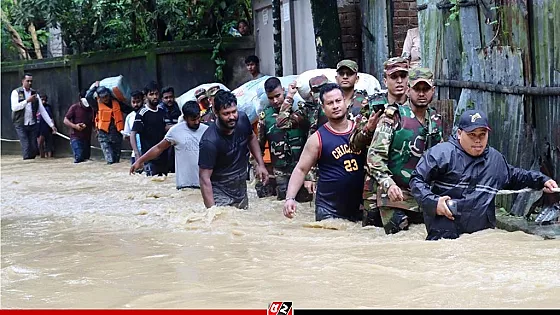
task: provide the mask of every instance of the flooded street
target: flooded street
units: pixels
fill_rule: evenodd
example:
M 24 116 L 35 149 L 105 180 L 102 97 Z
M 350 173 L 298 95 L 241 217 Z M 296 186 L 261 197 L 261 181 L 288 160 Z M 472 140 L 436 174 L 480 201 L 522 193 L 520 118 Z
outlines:
M 119 164 L 107 165 L 101 161 L 73 164 L 71 158 L 23 161 L 20 156 L 1 156 L 1 308 L 247 308 L 264 309 L 273 301 L 293 301 L 293 309 L 305 308 L 560 308 L 560 240 L 547 240 L 521 232 L 490 230 L 463 236 L 459 239 L 427 242 L 424 225 L 413 226 L 411 230 L 387 237 L 382 229 L 338 220 L 315 223 L 311 204 L 301 204 L 293 221 L 282 216 L 282 200 L 251 198 L 248 211 L 226 208 L 205 209 L 199 190 L 176 191 L 174 173 L 162 181 L 139 175 L 128 175 L 129 164 L 126 159 Z

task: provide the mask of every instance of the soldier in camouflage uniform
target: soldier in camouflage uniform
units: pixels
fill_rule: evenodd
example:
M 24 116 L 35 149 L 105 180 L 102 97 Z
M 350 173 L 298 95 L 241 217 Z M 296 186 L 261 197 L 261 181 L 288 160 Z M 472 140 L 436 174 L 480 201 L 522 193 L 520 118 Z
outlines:
M 387 88 L 387 96 L 389 104 L 397 103 L 401 105 L 407 101 L 408 79 L 409 64 L 407 60 L 401 57 L 392 57 L 384 62 L 384 71 L 383 75 L 384 79 L 384 83 Z
M 204 88 L 200 88 L 195 91 L 195 97 L 200 109 L 201 121 L 203 123 L 207 124 L 214 121 L 215 119 L 212 108 L 210 104 L 207 92 Z
M 216 116 L 213 110 L 213 103 L 214 97 L 219 90 L 220 92 L 220 86 L 216 85 L 209 88 L 205 93 L 206 99 L 202 93 L 202 88 L 197 91 L 202 94 L 197 95 L 197 102 L 200 97 L 201 101 L 208 104 L 208 107 L 204 110 L 201 109 L 201 122 L 208 125 L 208 124 L 212 123 L 216 120 Z
M 366 150 L 371 142 L 372 138 L 380 117 L 384 111 L 388 103 L 386 93 L 381 92 L 368 96 L 365 100 L 359 115 L 355 118 L 356 128 L 352 133 L 350 137 L 350 148 L 356 152 Z M 375 193 L 377 186 L 374 180 L 370 176 L 366 174 L 364 184 L 363 193 L 364 207 L 363 211 L 362 226 L 373 225 L 382 227 L 378 209 L 375 202 Z M 388 124 L 393 122 L 386 117 L 382 118 L 388 120 Z
M 309 84 L 311 91 L 312 101 L 301 101 L 297 104 L 297 108 L 294 112 L 292 105 L 293 105 L 293 97 L 297 91 L 295 83 L 290 84 L 285 100 L 281 107 L 278 117 L 277 122 L 278 127 L 282 129 L 304 128 L 308 128 L 308 136 L 314 133 L 318 128 L 328 121 L 321 107 L 319 99 L 319 91 L 322 86 L 328 83 L 328 78 L 324 75 L 314 77 L 309 80 Z
M 379 120 L 380 116 L 384 111 L 388 104 L 401 104 L 405 103 L 407 99 L 406 92 L 408 88 L 408 63 L 406 59 L 399 57 L 393 57 L 384 62 L 384 83 L 387 88 L 386 92 L 381 91 L 372 95 L 367 97 L 359 114 L 355 119 L 357 127 L 353 132 L 351 136 L 351 148 L 357 151 L 362 150 L 366 150 L 371 142 L 375 128 Z M 370 176 L 366 175 L 364 186 L 364 210 L 362 222 L 363 226 L 370 225 L 381 226 L 381 221 L 379 215 L 379 210 L 376 204 L 376 198 L 377 184 L 372 180 Z M 390 119 L 387 123 L 392 124 L 392 120 L 385 115 L 383 119 Z
M 405 58 L 398 57 L 393 57 L 384 62 L 384 83 L 387 87 L 386 93 L 381 92 L 369 97 L 366 97 L 359 114 L 355 119 L 357 126 L 351 137 L 351 144 L 354 150 L 361 150 L 366 149 L 371 142 L 375 128 L 367 128 L 366 125 L 372 126 L 376 126 L 378 121 L 379 115 L 384 112 L 375 110 L 375 106 L 379 110 L 382 103 L 389 104 L 395 104 L 402 105 L 407 101 L 408 79 L 408 64 Z M 369 122 L 372 113 L 378 114 L 378 116 L 373 118 Z
M 277 118 L 277 124 L 278 128 L 283 129 L 308 128 L 307 138 L 313 134 L 318 128 L 328 121 L 322 109 L 319 97 L 320 88 L 329 82 L 325 74 L 311 78 L 309 81 L 310 90 L 311 90 L 312 101 L 303 102 L 299 102 L 296 110 L 294 112 L 292 105 L 294 96 L 297 91 L 295 83 L 290 84 L 286 97 Z M 314 166 L 311 171 L 306 175 L 304 185 L 310 193 L 314 193 L 314 184 L 317 180 L 316 175 L 316 169 Z
M 348 118 L 353 121 L 358 116 L 363 105 L 363 101 L 367 96 L 367 92 L 363 90 L 355 90 L 355 85 L 359 80 L 357 63 L 352 60 L 346 59 L 341 61 L 337 64 L 336 71 L 336 78 L 337 84 L 342 88 L 345 103 L 348 107 Z
M 307 129 L 305 125 L 294 128 L 281 128 L 278 126 L 280 109 L 283 104 L 289 103 L 293 103 L 293 96 L 295 93 L 295 86 L 290 85 L 287 97 L 279 79 L 275 77 L 271 77 L 265 81 L 264 88 L 268 98 L 269 103 L 259 115 L 258 132 L 258 139 L 262 152 L 267 141 L 270 145 L 271 161 L 276 183 L 276 193 L 278 201 L 286 199 L 286 191 L 290 176 L 299 159 L 307 138 Z M 312 196 L 302 187 L 296 197 L 297 202 L 304 202 L 312 200 Z
M 394 106 L 389 106 L 381 117 L 376 129 L 367 155 L 366 168 L 368 174 L 374 178 L 379 186 L 376 201 L 380 211 L 383 226 L 387 234 L 396 233 L 401 230 L 407 230 L 410 223 L 423 223 L 423 217 L 416 202 L 410 193 L 409 182 L 411 174 L 423 153 L 429 148 L 442 141 L 442 124 L 441 117 L 432 109 L 428 107 L 434 96 L 433 75 L 429 68 L 417 68 L 409 71 L 409 81 L 408 100 L 404 105 Z

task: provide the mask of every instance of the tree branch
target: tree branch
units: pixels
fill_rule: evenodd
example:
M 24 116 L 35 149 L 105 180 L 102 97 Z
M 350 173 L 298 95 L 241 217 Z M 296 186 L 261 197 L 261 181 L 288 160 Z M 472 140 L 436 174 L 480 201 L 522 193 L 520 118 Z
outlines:
M 16 29 L 12 26 L 5 14 L 4 11 L 0 11 L 1 17 L 0 15 L 1 19 L 5 24 L 7 29 L 11 36 L 11 39 L 14 45 L 17 49 L 20 56 L 23 60 L 25 60 L 29 59 L 27 51 L 19 34 Z
M 38 40 L 37 33 L 33 22 L 31 22 L 28 27 L 28 31 L 30 32 L 32 38 L 33 46 L 34 44 L 34 49 L 37 59 L 43 59 L 43 58 L 39 41 Z

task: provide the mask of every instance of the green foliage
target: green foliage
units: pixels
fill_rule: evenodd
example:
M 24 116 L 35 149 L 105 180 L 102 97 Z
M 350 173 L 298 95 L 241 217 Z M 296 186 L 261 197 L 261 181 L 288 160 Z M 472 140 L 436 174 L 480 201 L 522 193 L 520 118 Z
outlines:
M 211 59 L 216 64 L 215 77 L 218 81 L 223 81 L 223 69 L 226 63 L 222 55 L 222 36 L 228 36 L 230 28 L 237 26 L 237 21 L 243 18 L 242 13 L 247 9 L 251 8 L 250 1 L 244 0 L 198 0 L 195 5 L 189 2 L 182 0 L 160 0 L 158 3 L 158 13 L 167 26 L 165 33 L 176 40 L 181 40 L 207 38 L 212 38 L 212 42 L 214 46 Z
M 19 0 L 16 5 L 12 3 L 11 14 L 16 25 L 26 25 L 32 22 L 36 22 L 40 21 L 45 22 L 49 25 L 55 26 L 57 17 L 61 12 L 61 8 L 58 5 L 60 1 L 56 0 Z M 5 2 L 11 2 L 9 1 L 3 1 L 3 6 Z
M 245 13 L 251 11 L 251 0 L 19 0 L 16 5 L 10 0 L 1 0 L 2 8 L 10 21 L 17 29 L 25 44 L 29 38 L 26 28 L 31 21 L 38 25 L 60 27 L 63 39 L 71 53 L 78 53 L 109 49 L 133 47 L 144 47 L 158 41 L 158 27 L 163 26 L 166 37 L 175 40 L 210 38 L 215 45 L 212 58 L 216 65 L 216 78 L 222 81 L 225 59 L 221 56 L 222 52 L 221 45 L 223 36 L 228 36 L 230 28 L 236 26 L 239 19 L 251 19 Z M 45 37 L 47 30 L 38 28 L 37 32 L 42 44 L 46 43 Z M 12 50 L 10 41 L 2 41 L 3 50 Z
M 2 40 L 0 41 L 1 45 L 1 49 L 2 61 L 7 60 L 13 59 L 17 59 L 18 57 L 18 52 L 16 48 L 9 39 L 10 35 L 7 30 L 3 27 L 2 26 L 1 35 Z
M 450 14 L 445 25 L 445 26 L 449 26 L 451 23 L 451 21 L 454 21 L 458 19 L 460 12 L 460 8 L 459 4 L 460 0 L 449 0 L 449 2 L 452 6 L 450 9 Z M 498 6 L 493 6 L 489 9 L 492 11 L 499 11 L 500 7 Z M 495 20 L 491 21 L 487 21 L 487 24 L 492 25 L 497 24 L 499 20 Z
M 450 0 L 449 2 L 453 5 L 450 9 L 450 14 L 446 23 L 445 22 L 445 26 L 449 26 L 451 22 L 451 21 L 455 21 L 458 18 L 459 14 L 459 6 L 457 0 Z

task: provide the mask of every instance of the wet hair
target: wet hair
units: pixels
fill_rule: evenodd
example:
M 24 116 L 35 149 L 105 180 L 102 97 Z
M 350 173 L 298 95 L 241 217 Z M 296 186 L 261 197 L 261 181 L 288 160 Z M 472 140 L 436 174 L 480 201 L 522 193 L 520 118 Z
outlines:
M 195 101 L 187 101 L 182 107 L 182 112 L 185 117 L 198 117 L 200 114 L 200 108 L 197 102 Z
M 245 64 L 254 63 L 257 65 L 259 65 L 260 61 L 259 58 L 255 55 L 251 55 L 247 57 L 246 56 L 245 63 Z
M 214 111 L 218 114 L 221 109 L 225 109 L 237 105 L 237 100 L 235 96 L 235 95 L 228 91 L 222 90 L 220 90 L 215 94 L 214 99 Z
M 272 78 L 268 78 L 264 83 L 264 88 L 266 93 L 269 93 L 273 91 L 279 86 L 281 87 L 281 81 L 276 77 L 270 77 Z
M 32 74 L 28 72 L 26 72 L 26 74 L 25 72 L 21 78 L 22 80 L 25 79 L 26 76 L 31 76 L 32 78 Z
M 154 91 L 159 91 L 159 89 L 157 83 L 154 81 L 152 81 L 146 85 L 144 89 L 144 93 L 146 96 L 149 92 Z
M 323 85 L 320 90 L 320 99 L 322 104 L 324 101 L 324 94 L 325 94 L 332 91 L 336 89 L 339 89 L 341 92 L 342 94 L 342 90 L 338 84 L 334 83 L 328 83 L 324 85 Z
M 175 95 L 174 90 L 174 88 L 170 86 L 167 86 L 163 88 L 161 92 L 162 95 L 166 93 L 173 93 L 171 94 Z
M 131 92 L 131 99 L 134 98 L 142 98 L 144 97 L 144 93 L 142 91 L 138 90 L 135 90 Z

